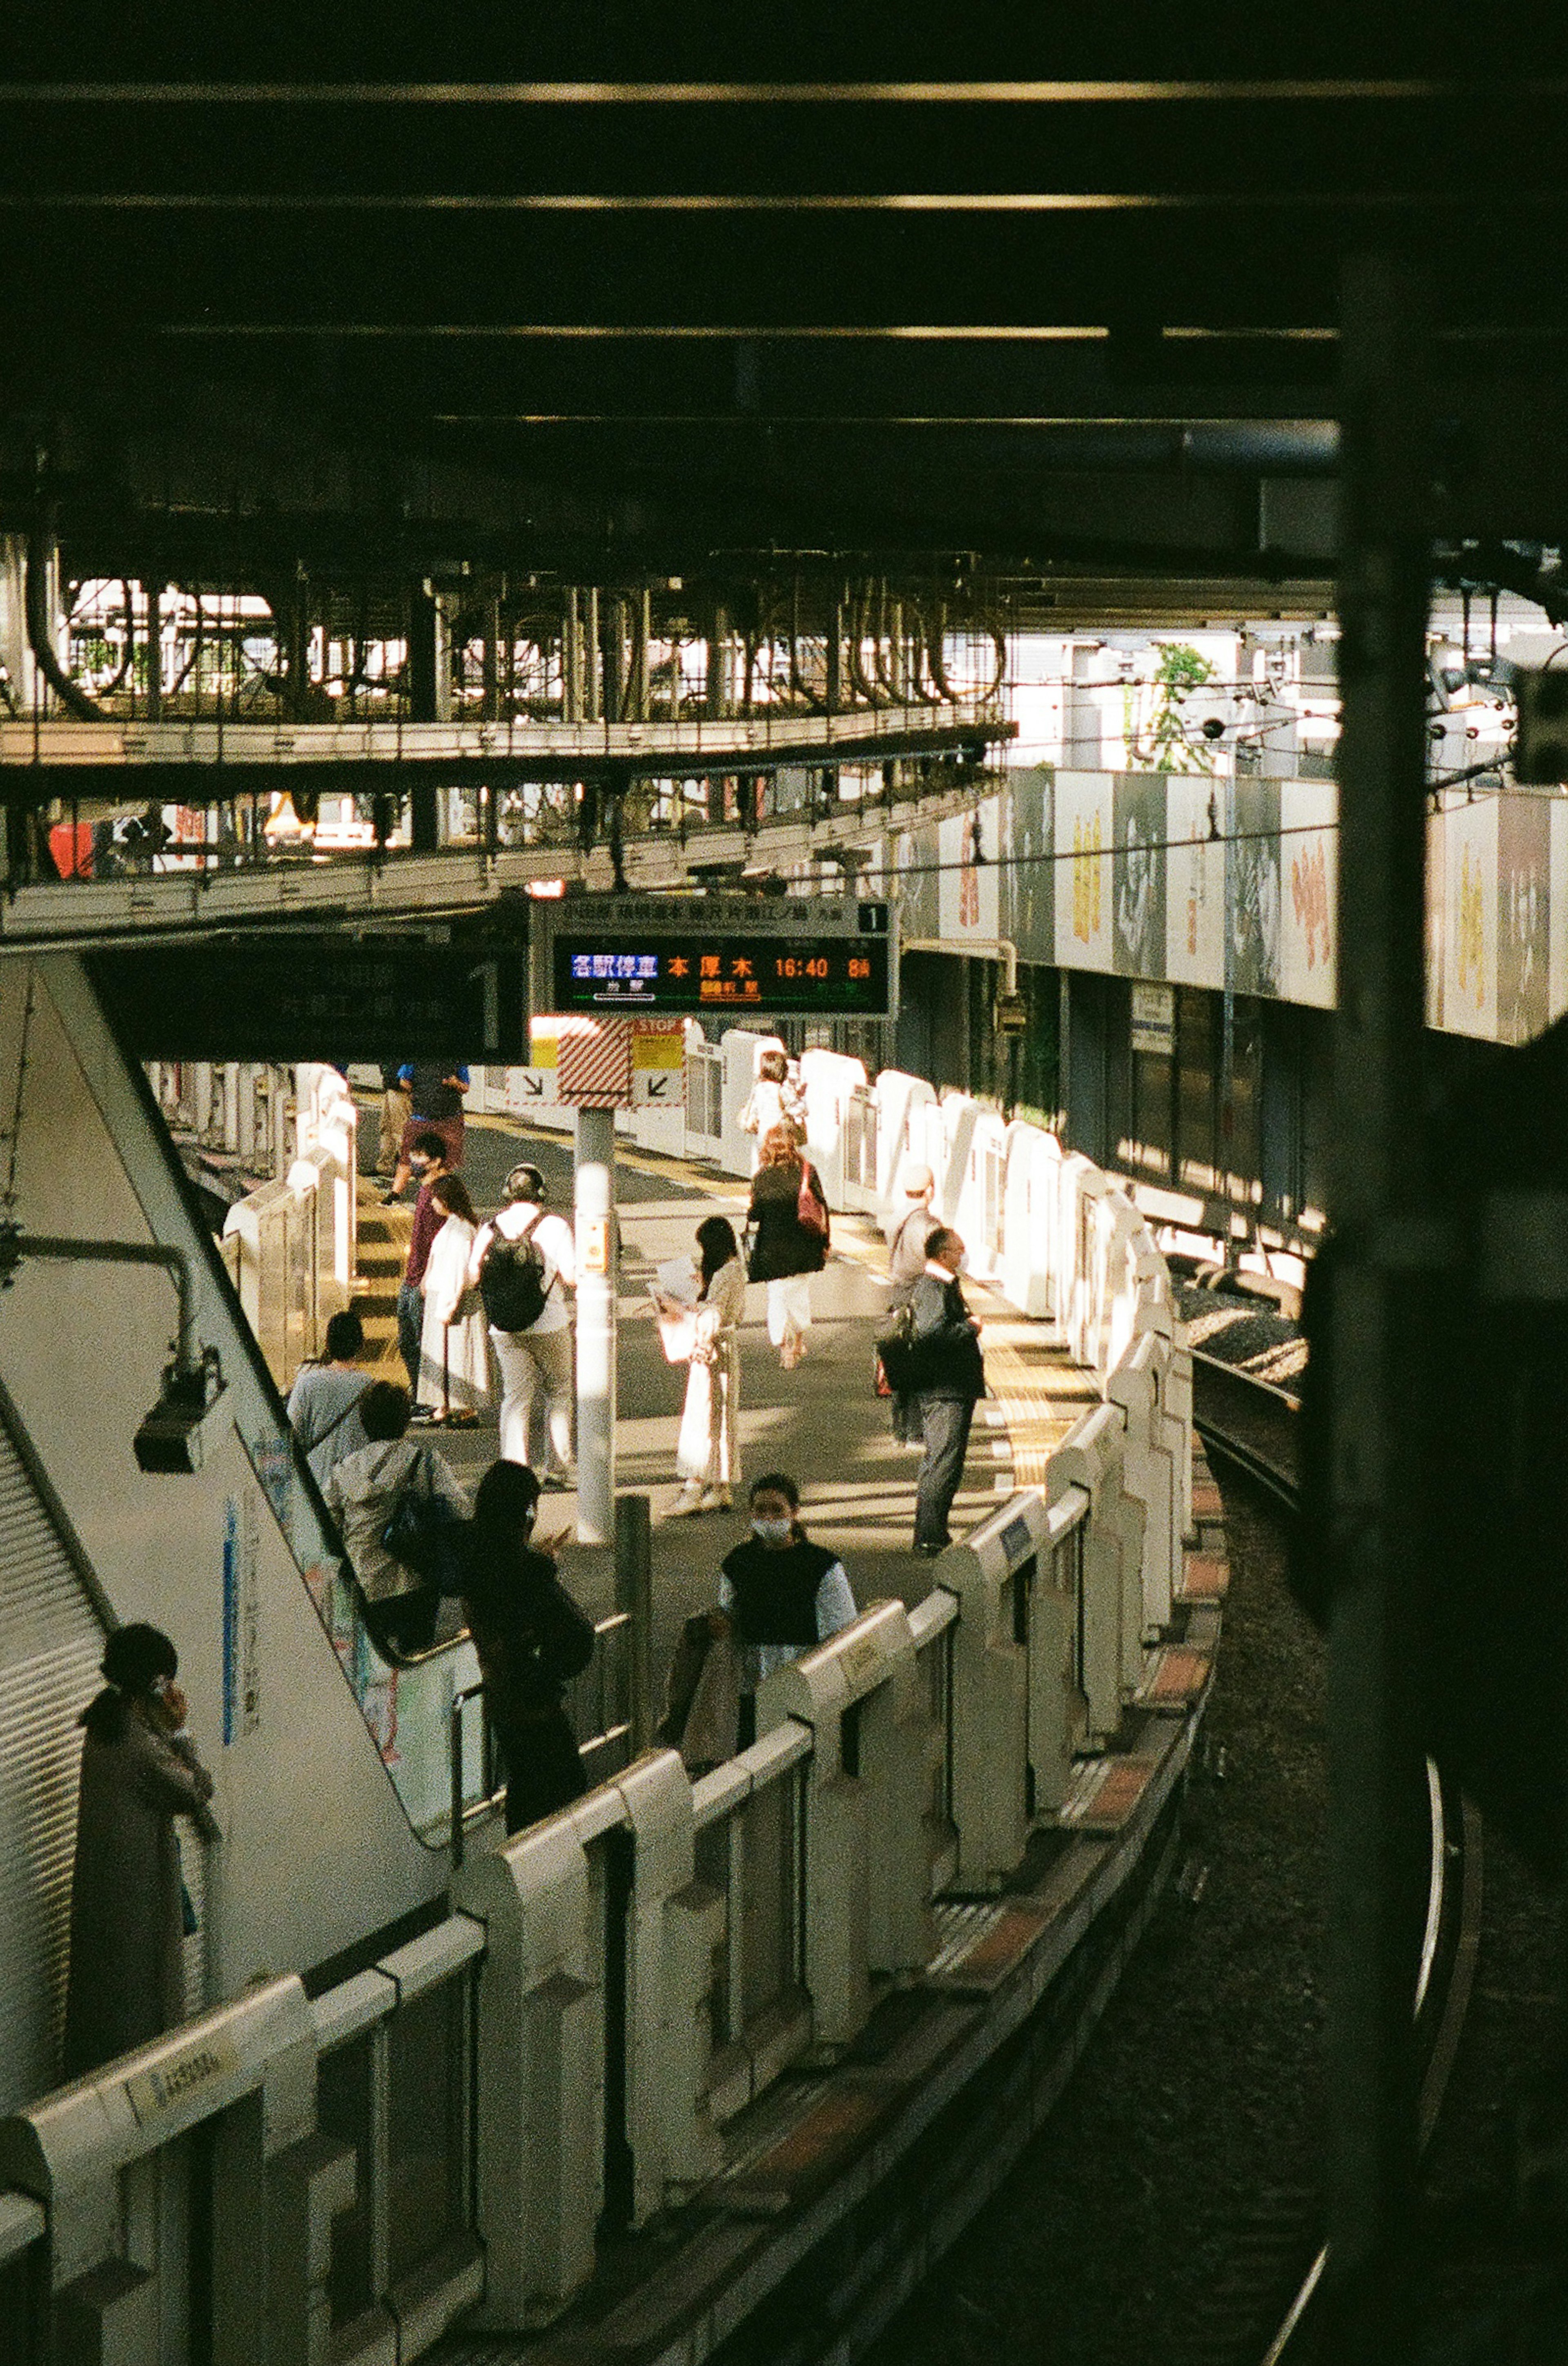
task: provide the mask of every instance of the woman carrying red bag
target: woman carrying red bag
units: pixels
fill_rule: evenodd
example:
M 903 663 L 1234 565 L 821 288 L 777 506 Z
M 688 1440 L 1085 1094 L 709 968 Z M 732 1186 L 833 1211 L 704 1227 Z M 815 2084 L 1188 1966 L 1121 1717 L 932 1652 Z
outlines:
M 770 1339 L 779 1349 L 782 1368 L 791 1370 L 806 1353 L 806 1342 L 811 1321 L 809 1278 L 826 1264 L 829 1241 L 829 1212 L 820 1177 L 797 1147 L 792 1130 L 783 1125 L 773 1127 L 762 1140 L 761 1163 L 753 1178 L 748 1221 L 753 1235 L 748 1268 L 750 1279 L 767 1283 L 767 1322 Z

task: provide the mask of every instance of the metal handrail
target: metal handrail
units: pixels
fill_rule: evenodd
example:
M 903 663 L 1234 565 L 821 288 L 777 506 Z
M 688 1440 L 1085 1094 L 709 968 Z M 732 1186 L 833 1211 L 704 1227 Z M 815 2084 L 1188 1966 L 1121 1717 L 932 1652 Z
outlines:
M 494 1810 L 505 1792 L 494 1783 L 492 1729 L 487 1718 L 483 1729 L 480 1796 L 469 1804 L 464 1801 L 462 1755 L 464 1713 L 471 1702 L 485 1699 L 486 1686 L 481 1680 L 455 1693 L 448 1715 L 450 1799 L 450 1845 L 454 1870 L 464 1864 L 466 1828 Z M 600 1751 L 632 1735 L 633 1724 L 627 1719 L 610 1724 L 577 1745 L 581 1757 Z M 596 1651 L 606 1636 L 633 1625 L 632 1613 L 623 1610 L 611 1612 L 594 1623 Z M 435 1656 L 433 1652 L 421 1655 L 421 1659 Z

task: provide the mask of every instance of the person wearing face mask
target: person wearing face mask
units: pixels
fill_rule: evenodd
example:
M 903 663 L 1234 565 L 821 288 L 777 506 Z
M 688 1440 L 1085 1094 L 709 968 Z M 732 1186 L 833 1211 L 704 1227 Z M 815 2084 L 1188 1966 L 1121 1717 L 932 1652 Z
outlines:
M 911 1345 L 917 1361 L 918 1385 L 915 1392 L 924 1445 L 917 1485 L 914 1549 L 921 1557 L 933 1558 L 949 1543 L 948 1515 L 962 1478 L 976 1402 L 987 1392 L 976 1319 L 969 1313 L 958 1278 L 966 1255 L 962 1238 L 951 1227 L 937 1225 L 927 1237 L 925 1266 L 911 1292 L 912 1327 Z
M 511 1834 L 566 1806 L 586 1790 L 588 1782 L 563 1702 L 564 1684 L 587 1667 L 595 1648 L 595 1628 L 558 1579 L 556 1557 L 560 1537 L 534 1538 L 541 1482 L 530 1468 L 504 1459 L 494 1463 L 480 1481 L 467 1543 L 468 1571 L 463 1604 L 483 1677 L 486 1710 L 501 1746 L 507 1774 L 506 1828 Z
M 109 1634 L 102 1661 L 104 1686 L 82 1714 L 84 1739 L 71 1910 L 70 1964 L 64 2038 L 63 2076 L 75 2079 L 176 2027 L 186 2017 L 183 1939 L 187 1913 L 175 1819 L 185 1816 L 209 1842 L 220 1837 L 209 1806 L 214 1784 L 182 1729 L 188 1707 L 177 1682 L 178 1654 L 167 1635 L 149 1625 L 135 1622 Z
M 740 1652 L 738 1748 L 745 1749 L 756 1737 L 756 1690 L 768 1676 L 852 1622 L 858 1614 L 846 1572 L 836 1555 L 808 1539 L 799 1519 L 799 1493 L 794 1480 L 776 1471 L 759 1478 L 750 1491 L 750 1535 L 720 1563 L 719 1606 Z

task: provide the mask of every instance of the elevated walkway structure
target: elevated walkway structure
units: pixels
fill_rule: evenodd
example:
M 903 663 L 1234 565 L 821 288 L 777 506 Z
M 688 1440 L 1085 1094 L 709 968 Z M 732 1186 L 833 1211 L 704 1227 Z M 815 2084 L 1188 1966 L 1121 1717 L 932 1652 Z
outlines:
M 742 1455 L 799 1472 L 811 1531 L 843 1554 L 863 1611 L 856 1624 L 764 1688 L 755 1747 L 693 1786 L 672 1752 L 653 1752 L 609 1774 L 578 1807 L 500 1846 L 485 1825 L 482 1770 L 461 1762 L 460 1797 L 475 1810 L 463 1866 L 448 1865 L 445 1747 L 467 1646 L 396 1676 L 396 1725 L 367 1684 L 319 1511 L 279 1424 L 276 1389 L 138 1076 L 128 1068 L 75 960 L 0 966 L 8 1091 L 27 1018 L 17 1211 L 73 1234 L 175 1240 L 197 1273 L 197 1327 L 224 1364 L 200 1471 L 183 1481 L 136 1474 L 129 1437 L 157 1386 L 167 1281 L 135 1270 L 23 1267 L 0 1319 L 0 1375 L 59 1536 L 95 1590 L 61 1652 L 51 1783 L 51 1938 L 31 1993 L 57 2010 L 72 1774 L 67 1693 L 86 1682 L 91 1619 L 147 1614 L 175 1633 L 227 1837 L 206 1868 L 187 2027 L 79 2086 L 38 2100 L 38 2067 L 0 2133 L 0 2270 L 35 2360 L 70 2352 L 174 2357 L 194 2307 L 214 2358 L 285 2360 L 414 2358 L 461 2316 L 505 2334 L 560 2320 L 559 2355 L 699 2355 L 824 2275 L 822 2243 L 897 2171 L 917 2218 L 927 2168 L 947 2176 L 940 2222 L 899 2225 L 857 2303 L 829 2278 L 830 2309 L 869 2325 L 923 2251 L 975 2206 L 1061 2075 L 1037 2014 L 1079 2043 L 1168 1854 L 1180 1781 L 1212 1663 L 1218 1606 L 1181 1601 L 1189 1484 L 1186 1376 L 1161 1270 L 1131 1209 L 1025 1128 L 1002 1147 L 1035 1175 L 1035 1319 L 1010 1313 L 1009 1189 L 986 1200 L 987 1124 L 881 1077 L 881 1165 L 923 1152 L 924 1111 L 953 1134 L 942 1205 L 974 1232 L 979 1310 L 996 1325 L 997 1420 L 977 1425 L 956 1544 L 932 1572 L 907 1554 L 915 1460 L 895 1448 L 869 1385 L 882 1256 L 870 1214 L 841 1208 L 807 1363 L 783 1376 L 752 1319 L 742 1339 Z M 679 1386 L 641 1313 L 643 1279 L 716 1207 L 736 1211 L 742 1182 L 630 1148 L 623 1177 L 622 1477 L 668 1509 Z M 682 1617 L 714 1598 L 716 1562 L 740 1524 L 717 1515 L 656 1527 L 653 1663 L 661 1668 Z M 502 1121 L 471 1127 L 469 1171 L 484 1203 L 523 1144 L 558 1173 L 560 1149 Z M 566 1575 L 597 1609 L 605 1573 L 567 1556 Z M 1032 2063 L 1021 2090 L 1002 2067 L 1016 2044 Z

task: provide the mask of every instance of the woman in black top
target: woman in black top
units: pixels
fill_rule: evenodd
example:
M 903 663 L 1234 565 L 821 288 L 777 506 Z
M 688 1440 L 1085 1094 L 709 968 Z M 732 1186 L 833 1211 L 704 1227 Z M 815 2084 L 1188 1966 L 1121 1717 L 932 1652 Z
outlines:
M 558 1809 L 584 1793 L 588 1783 L 562 1700 L 564 1683 L 589 1664 L 596 1639 L 593 1626 L 558 1581 L 553 1553 L 529 1544 L 541 1488 L 535 1471 L 504 1459 L 492 1465 L 479 1483 L 468 1540 L 469 1572 L 464 1608 L 480 1663 L 487 1710 L 503 1753 L 507 1773 L 506 1823 L 509 1835 Z
M 779 1125 L 763 1137 L 761 1164 L 753 1178 L 748 1221 L 754 1233 L 748 1268 L 750 1279 L 767 1283 L 767 1317 L 770 1340 L 780 1349 L 781 1366 L 790 1370 L 804 1355 L 811 1317 L 809 1277 L 825 1266 L 829 1245 L 829 1211 L 819 1176 L 801 1154 L 790 1128 Z

